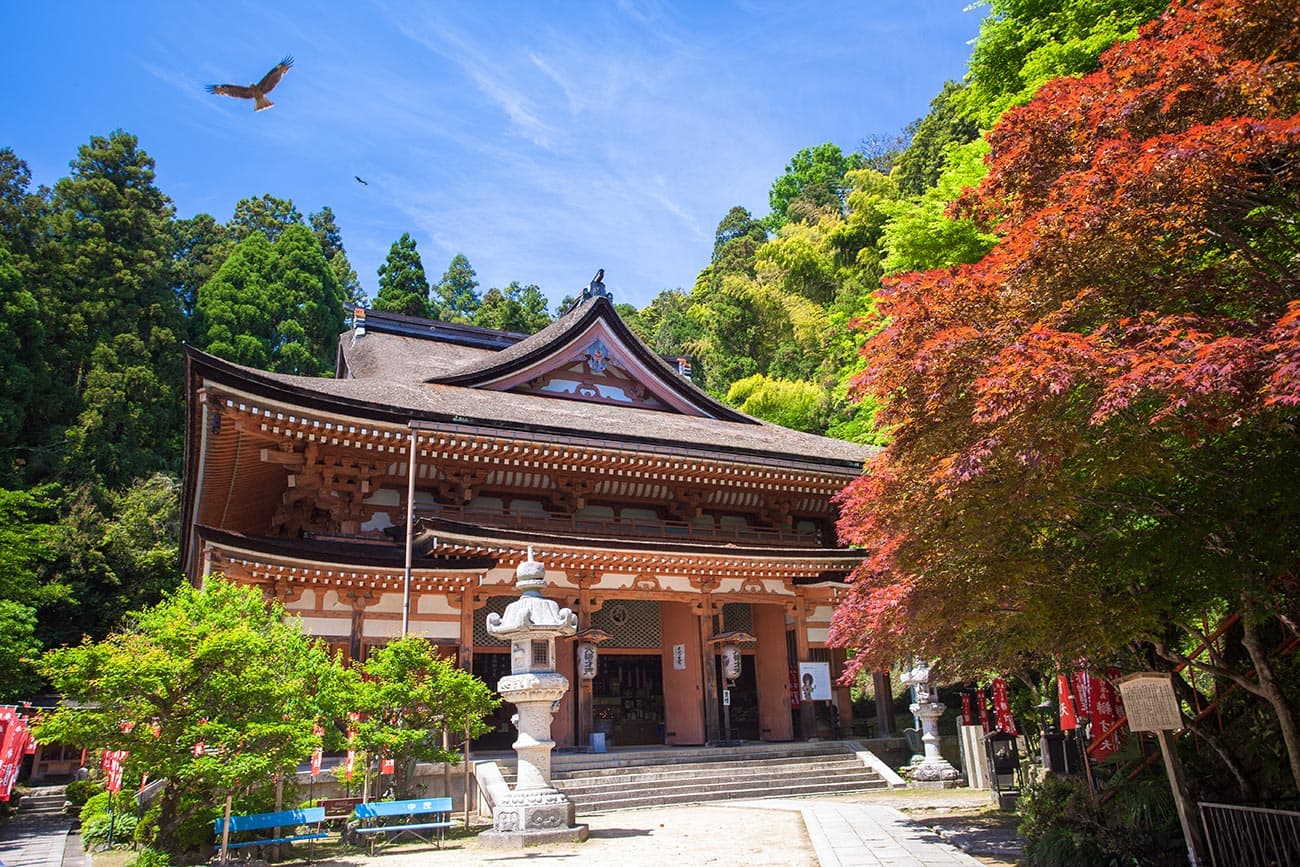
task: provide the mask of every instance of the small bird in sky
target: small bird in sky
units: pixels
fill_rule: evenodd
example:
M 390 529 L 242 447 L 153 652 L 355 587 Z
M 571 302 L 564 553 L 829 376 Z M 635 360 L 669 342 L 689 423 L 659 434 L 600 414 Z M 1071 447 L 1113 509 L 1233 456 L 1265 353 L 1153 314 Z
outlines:
M 368 186 L 368 182 L 363 179 L 359 176 L 354 176 L 355 180 L 359 183 L 363 185 Z
M 254 110 L 259 111 L 272 107 L 274 103 L 266 98 L 266 94 L 276 87 L 283 75 L 288 72 L 294 62 L 292 56 L 286 56 L 266 74 L 259 82 L 245 86 L 227 84 L 207 85 L 207 92 L 230 97 L 255 100 Z

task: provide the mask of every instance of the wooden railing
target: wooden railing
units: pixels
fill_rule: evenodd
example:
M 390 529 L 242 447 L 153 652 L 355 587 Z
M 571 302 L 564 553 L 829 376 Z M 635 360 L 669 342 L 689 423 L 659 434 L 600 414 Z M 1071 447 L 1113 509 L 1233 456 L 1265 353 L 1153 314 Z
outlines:
M 800 532 L 793 529 L 746 526 L 721 526 L 705 527 L 678 521 L 637 520 L 625 521 L 579 517 L 548 512 L 512 512 L 506 513 L 453 506 L 441 506 L 435 510 L 417 509 L 417 517 L 433 517 L 500 529 L 515 529 L 542 532 L 561 532 L 574 535 L 610 538 L 658 539 L 681 542 L 690 541 L 765 547 L 820 548 L 828 544 L 821 531 L 814 529 Z

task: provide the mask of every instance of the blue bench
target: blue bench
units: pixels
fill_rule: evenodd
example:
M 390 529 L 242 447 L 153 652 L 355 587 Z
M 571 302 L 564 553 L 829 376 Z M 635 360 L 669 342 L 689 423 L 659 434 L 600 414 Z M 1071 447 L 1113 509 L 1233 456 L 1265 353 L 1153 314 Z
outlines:
M 435 842 L 440 847 L 445 837 L 446 829 L 455 827 L 457 823 L 452 818 L 453 805 L 450 797 L 392 801 L 378 801 L 359 804 L 355 807 L 354 816 L 359 820 L 354 832 L 367 838 L 372 855 L 377 842 L 384 843 L 393 842 L 405 834 L 426 842 Z
M 323 806 L 266 813 L 230 816 L 230 835 L 243 834 L 277 828 L 285 832 L 279 836 L 255 838 L 226 843 L 228 849 L 271 845 L 281 843 L 328 838 L 331 834 L 321 827 L 326 818 Z M 224 819 L 217 818 L 214 824 L 217 844 L 220 848 L 224 824 Z M 294 833 L 297 828 L 307 827 L 305 833 Z

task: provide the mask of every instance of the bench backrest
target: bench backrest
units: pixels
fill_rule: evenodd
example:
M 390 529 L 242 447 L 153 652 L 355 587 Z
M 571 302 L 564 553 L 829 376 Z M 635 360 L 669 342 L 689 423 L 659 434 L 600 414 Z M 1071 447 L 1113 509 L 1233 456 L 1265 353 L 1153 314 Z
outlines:
M 322 823 L 326 817 L 324 807 L 311 807 L 313 808 L 287 810 L 278 812 L 242 815 L 231 815 L 230 820 L 230 829 L 232 833 L 278 827 L 292 828 L 300 825 Z M 223 818 L 218 818 L 215 822 L 215 832 L 221 835 L 223 828 Z
M 444 797 L 395 801 L 380 801 L 358 804 L 355 809 L 355 816 L 365 819 L 438 813 L 450 813 L 453 809 L 452 799 Z

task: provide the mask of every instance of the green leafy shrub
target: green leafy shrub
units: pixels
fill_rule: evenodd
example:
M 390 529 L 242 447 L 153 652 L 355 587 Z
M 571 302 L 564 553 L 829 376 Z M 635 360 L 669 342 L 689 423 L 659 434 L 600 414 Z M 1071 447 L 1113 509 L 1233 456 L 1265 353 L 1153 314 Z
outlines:
M 174 861 L 167 853 L 145 846 L 134 859 L 128 862 L 128 867 L 172 867 Z
M 102 781 L 87 780 L 75 780 L 66 786 L 65 799 L 75 807 L 79 808 L 83 806 L 89 798 L 96 794 L 104 792 L 104 787 Z

